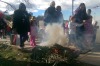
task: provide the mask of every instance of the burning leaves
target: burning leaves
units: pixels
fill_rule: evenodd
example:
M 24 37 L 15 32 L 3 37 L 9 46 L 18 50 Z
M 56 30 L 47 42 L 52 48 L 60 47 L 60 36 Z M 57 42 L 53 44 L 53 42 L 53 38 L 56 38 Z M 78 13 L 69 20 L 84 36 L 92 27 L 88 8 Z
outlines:
M 75 49 L 73 49 L 61 46 L 62 45 L 55 44 L 54 46 L 50 47 L 43 47 L 39 46 L 34 48 L 33 49 L 31 57 L 32 60 L 35 61 L 39 62 L 52 63 L 58 61 L 64 61 L 68 62 L 76 59 L 79 55 L 79 51 L 78 51 Z

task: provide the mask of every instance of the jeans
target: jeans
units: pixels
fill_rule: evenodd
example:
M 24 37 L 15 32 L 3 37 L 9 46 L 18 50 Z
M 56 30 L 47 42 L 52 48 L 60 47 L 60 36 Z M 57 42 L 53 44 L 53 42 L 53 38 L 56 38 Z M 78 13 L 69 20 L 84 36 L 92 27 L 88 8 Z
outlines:
M 28 34 L 26 33 L 22 33 L 24 34 L 20 34 L 20 47 L 24 47 L 24 43 L 27 39 L 28 41 Z

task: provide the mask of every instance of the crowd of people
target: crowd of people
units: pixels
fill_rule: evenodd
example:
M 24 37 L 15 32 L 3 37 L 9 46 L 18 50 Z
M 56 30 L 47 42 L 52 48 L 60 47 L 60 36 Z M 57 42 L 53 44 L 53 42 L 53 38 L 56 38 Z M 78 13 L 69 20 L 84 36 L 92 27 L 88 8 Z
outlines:
M 74 13 L 71 17 L 70 15 L 69 22 L 67 22 L 66 27 L 67 25 L 66 29 L 67 27 L 67 33 L 69 34 L 67 34 L 69 37 L 69 44 L 74 45 L 79 48 L 82 52 L 82 53 L 87 52 L 93 49 L 93 47 L 95 44 L 96 36 L 96 32 L 98 28 L 100 27 L 97 26 L 97 22 L 94 23 L 96 24 L 92 24 L 93 20 L 92 22 L 93 18 L 91 14 L 91 9 L 88 9 L 86 13 L 86 7 L 84 3 L 81 3 L 77 9 L 76 8 L 75 15 Z M 96 31 L 95 30 L 96 27 Z
M 98 28 L 97 23 L 96 21 L 93 25 L 92 23 L 92 20 L 93 18 L 91 14 L 91 9 L 88 9 L 86 13 L 86 7 L 84 3 L 81 3 L 77 9 L 76 9 L 74 14 L 70 16 L 69 20 L 65 23 L 64 24 L 64 20 L 62 12 L 61 6 L 57 5 L 59 6 L 55 7 L 55 1 L 53 1 L 49 4 L 51 5 L 45 10 L 44 17 L 44 25 L 47 26 L 49 24 L 57 23 L 62 24 L 64 31 L 66 35 L 69 39 L 69 45 L 73 45 L 80 49 L 82 51 L 90 51 L 95 43 L 96 38 L 96 34 L 97 30 L 99 27 Z M 36 18 L 31 15 L 27 12 L 26 7 L 24 3 L 22 3 L 19 5 L 19 9 L 15 10 L 13 15 L 13 19 L 10 19 L 9 24 L 7 23 L 9 22 L 5 19 L 3 14 L 1 12 L 0 15 L 0 31 L 1 35 L 4 35 L 5 33 L 5 31 L 10 35 L 15 34 L 19 34 L 20 36 L 20 47 L 21 49 L 24 48 L 24 43 L 27 39 L 27 41 L 30 40 L 30 45 L 33 47 L 37 46 L 36 45 L 36 41 L 35 43 L 39 30 L 38 32 L 38 27 L 37 23 Z M 11 22 L 12 26 L 10 25 L 9 25 Z M 5 30 L 3 29 L 7 29 Z

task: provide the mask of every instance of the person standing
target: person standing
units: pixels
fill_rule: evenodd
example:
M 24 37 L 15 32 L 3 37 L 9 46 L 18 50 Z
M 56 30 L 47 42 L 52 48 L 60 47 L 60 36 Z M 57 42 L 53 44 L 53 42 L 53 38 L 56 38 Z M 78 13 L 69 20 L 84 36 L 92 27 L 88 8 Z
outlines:
M 75 10 L 75 14 L 74 14 L 76 19 L 76 23 L 80 24 L 84 22 L 84 20 L 87 20 L 88 18 L 88 16 L 86 12 L 86 7 L 84 3 L 81 3 L 77 9 Z M 76 32 L 80 35 L 83 35 L 83 33 L 85 29 L 84 30 L 84 25 L 81 25 L 83 26 L 77 27 L 77 31 L 79 32 Z
M 57 6 L 56 9 L 56 19 L 57 23 L 59 23 L 63 24 L 63 20 L 64 21 L 63 15 L 61 11 L 61 6 Z
M 20 36 L 20 47 L 21 49 L 24 48 L 24 43 L 28 38 L 28 33 L 30 30 L 29 16 L 28 12 L 26 11 L 26 7 L 24 3 L 20 3 L 19 8 L 19 9 L 14 11 L 13 20 L 13 28 Z
M 75 10 L 75 14 L 74 15 L 76 19 L 75 22 L 79 24 L 81 24 L 85 22 L 83 21 L 88 19 L 88 17 L 86 11 L 86 7 L 84 3 L 81 3 L 77 9 Z M 80 25 L 82 26 L 77 26 L 76 29 L 76 34 L 78 42 L 78 44 L 80 48 L 80 49 L 82 52 L 85 48 L 84 47 L 84 40 L 83 42 L 84 38 L 84 32 L 85 30 L 84 25 Z
M 96 20 L 95 23 L 93 25 L 93 39 L 92 40 L 93 46 L 95 46 L 96 40 L 96 36 L 98 28 L 99 30 L 98 22 Z
M 50 5 L 50 7 L 49 7 L 45 10 L 44 17 L 45 26 L 48 24 L 53 24 L 51 23 L 56 22 L 56 12 L 55 5 L 55 1 L 52 1 Z
M 84 24 L 79 24 L 75 22 L 75 18 L 76 20 L 75 16 L 73 16 L 69 19 L 71 19 L 68 24 L 69 34 L 69 44 L 72 45 L 76 46 L 78 48 L 76 37 L 76 27 L 79 26 L 83 25 Z
M 84 39 L 86 47 L 87 50 L 91 50 L 93 46 L 92 47 L 92 43 L 93 31 L 92 18 L 91 13 L 91 9 L 88 9 L 87 12 L 88 18 L 84 23 L 85 32 L 84 33 L 84 38 L 86 39 Z
M 1 38 L 5 38 L 6 36 L 6 27 L 7 25 L 4 19 L 4 15 L 0 10 L 0 28 Z
M 36 42 L 35 41 L 38 31 L 37 29 L 36 18 L 35 17 L 31 19 L 30 28 L 30 44 L 33 48 L 34 47 L 36 46 Z

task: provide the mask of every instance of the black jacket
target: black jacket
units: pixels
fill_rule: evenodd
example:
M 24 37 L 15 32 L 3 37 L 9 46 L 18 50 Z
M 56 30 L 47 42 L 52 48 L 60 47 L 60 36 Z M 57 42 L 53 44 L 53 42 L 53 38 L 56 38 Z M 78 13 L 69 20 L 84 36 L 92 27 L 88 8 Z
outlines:
M 29 18 L 29 13 L 28 15 L 27 11 L 16 10 L 14 13 L 13 18 L 13 29 L 16 29 L 17 33 L 20 34 L 25 33 L 30 31 L 30 27 Z

